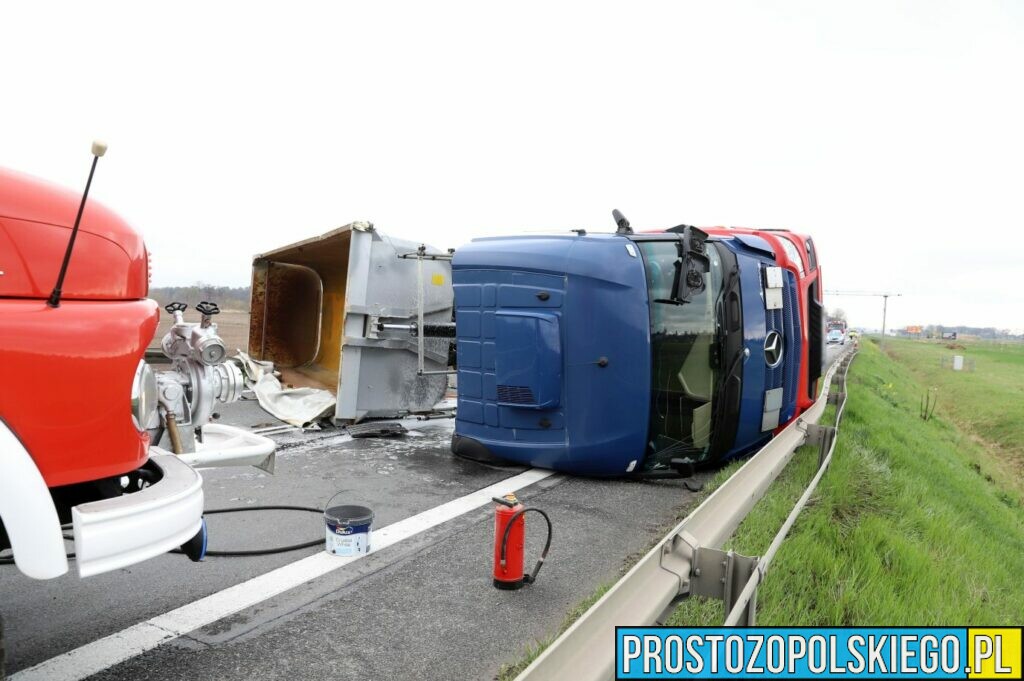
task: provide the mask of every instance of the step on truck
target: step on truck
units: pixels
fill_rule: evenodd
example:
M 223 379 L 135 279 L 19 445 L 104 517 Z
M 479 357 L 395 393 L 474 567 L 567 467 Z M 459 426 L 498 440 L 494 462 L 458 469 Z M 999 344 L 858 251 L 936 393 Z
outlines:
M 695 227 L 681 226 L 667 232 L 636 234 L 617 211 L 618 232 L 483 238 L 457 249 L 451 266 L 456 311 L 458 404 L 452 452 L 476 460 L 502 460 L 595 476 L 687 474 L 697 468 L 716 465 L 756 450 L 797 413 L 800 366 L 804 345 L 797 275 L 779 264 L 767 241 L 752 235 L 713 237 Z

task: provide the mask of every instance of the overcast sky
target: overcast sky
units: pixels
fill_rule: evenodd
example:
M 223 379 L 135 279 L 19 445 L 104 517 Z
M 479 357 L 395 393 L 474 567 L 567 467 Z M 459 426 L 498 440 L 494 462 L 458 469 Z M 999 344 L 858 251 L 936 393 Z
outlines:
M 1024 235 L 1024 2 L 885 2 L 519 3 L 256 3 L 5 3 L 0 10 L 0 164 L 77 188 L 84 186 L 92 138 L 106 139 L 111 148 L 98 169 L 92 195 L 133 222 L 154 254 L 154 284 L 248 284 L 251 255 L 362 218 L 388 234 L 454 248 L 477 236 L 580 227 L 612 230 L 611 209 L 619 208 L 642 230 L 680 224 L 788 227 L 816 237 L 827 289 L 901 292 L 889 305 L 889 325 L 941 323 L 1024 329 Z M 880 326 L 881 300 L 830 297 L 856 325 Z

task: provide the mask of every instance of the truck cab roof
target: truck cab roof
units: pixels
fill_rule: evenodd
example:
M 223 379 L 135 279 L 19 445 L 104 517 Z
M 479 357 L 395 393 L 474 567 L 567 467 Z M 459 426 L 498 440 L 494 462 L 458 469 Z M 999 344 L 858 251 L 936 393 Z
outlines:
M 46 298 L 54 286 L 80 203 L 81 194 L 24 174 L 0 168 L 0 272 L 0 298 Z M 63 289 L 63 298 L 69 300 L 111 300 L 144 298 L 148 291 L 148 256 L 141 235 L 116 214 L 91 198 L 85 206 L 78 235 Z

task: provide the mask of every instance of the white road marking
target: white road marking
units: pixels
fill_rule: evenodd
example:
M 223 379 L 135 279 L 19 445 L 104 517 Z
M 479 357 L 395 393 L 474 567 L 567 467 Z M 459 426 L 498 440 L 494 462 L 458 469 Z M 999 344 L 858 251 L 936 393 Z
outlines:
M 9 676 L 9 681 L 76 681 L 97 673 L 192 631 L 224 618 L 347 565 L 362 557 L 342 558 L 322 552 L 289 564 L 70 651 Z M 494 497 L 524 488 L 553 475 L 553 470 L 531 469 L 522 473 L 441 505 L 374 531 L 372 537 L 374 553 L 485 505 Z

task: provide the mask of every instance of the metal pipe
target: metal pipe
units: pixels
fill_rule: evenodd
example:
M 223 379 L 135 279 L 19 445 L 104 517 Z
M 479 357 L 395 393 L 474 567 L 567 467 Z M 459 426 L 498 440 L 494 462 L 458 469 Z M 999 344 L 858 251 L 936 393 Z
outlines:
M 165 413 L 165 419 L 168 435 L 170 440 L 173 453 L 179 456 L 184 451 L 175 415 L 171 412 Z
M 418 274 L 418 284 L 417 328 L 422 329 L 424 324 L 424 296 L 425 298 L 423 275 L 423 255 L 426 249 L 422 245 L 418 251 L 419 256 L 417 260 Z M 418 375 L 424 375 L 424 339 L 422 334 L 417 334 Z

